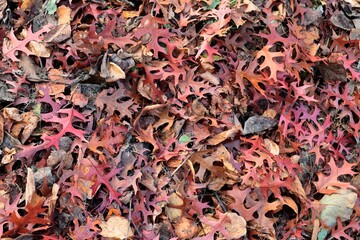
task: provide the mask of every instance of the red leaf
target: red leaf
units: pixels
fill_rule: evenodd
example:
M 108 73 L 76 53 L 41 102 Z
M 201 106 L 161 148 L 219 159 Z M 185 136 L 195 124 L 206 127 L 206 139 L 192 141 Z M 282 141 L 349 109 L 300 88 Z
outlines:
M 8 44 L 4 43 L 2 49 L 3 55 L 9 58 L 14 62 L 20 61 L 15 55 L 16 51 L 21 51 L 25 53 L 27 55 L 34 55 L 26 46 L 30 41 L 34 41 L 41 42 L 40 35 L 50 30 L 50 25 L 46 25 L 42 27 L 43 28 L 35 33 L 34 34 L 31 30 L 31 26 L 30 25 L 27 31 L 27 34 L 24 40 L 18 40 L 15 35 L 13 29 L 12 29 L 7 37 L 8 37 L 11 42 L 11 48 Z
M 78 137 L 84 142 L 88 141 L 84 138 L 84 131 L 79 129 L 74 128 L 73 123 L 74 122 L 79 120 L 83 122 L 87 121 L 86 120 L 84 116 L 76 110 L 72 108 L 68 109 L 61 109 L 56 113 L 60 115 L 60 117 L 56 116 L 54 113 L 52 117 L 51 117 L 45 120 L 46 122 L 50 122 L 58 124 L 57 130 L 59 131 L 57 134 L 53 135 L 46 135 L 42 137 L 46 143 L 46 148 L 50 148 L 51 146 L 55 146 L 58 150 L 59 148 L 59 142 L 60 138 L 64 136 L 66 133 L 70 133 Z

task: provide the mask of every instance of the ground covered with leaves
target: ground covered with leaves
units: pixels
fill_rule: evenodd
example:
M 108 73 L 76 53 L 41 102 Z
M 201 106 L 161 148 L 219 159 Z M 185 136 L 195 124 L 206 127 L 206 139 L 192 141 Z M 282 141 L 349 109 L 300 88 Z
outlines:
M 0 58 L 0 235 L 3 239 L 142 239 L 355 239 L 359 232 L 360 201 L 358 197 L 360 185 L 359 169 L 360 139 L 360 3 L 354 0 L 336 1 L 281 1 L 159 0 L 137 1 L 33 0 L 13 1 L 0 0 Z

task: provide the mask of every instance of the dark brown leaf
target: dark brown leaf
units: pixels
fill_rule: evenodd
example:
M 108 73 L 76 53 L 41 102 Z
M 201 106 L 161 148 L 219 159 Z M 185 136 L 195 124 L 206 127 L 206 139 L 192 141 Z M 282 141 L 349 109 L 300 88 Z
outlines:
M 267 117 L 261 116 L 252 116 L 245 122 L 244 129 L 243 133 L 246 135 L 247 134 L 252 134 L 261 133 L 261 132 L 273 127 L 277 125 L 277 121 L 278 120 Z

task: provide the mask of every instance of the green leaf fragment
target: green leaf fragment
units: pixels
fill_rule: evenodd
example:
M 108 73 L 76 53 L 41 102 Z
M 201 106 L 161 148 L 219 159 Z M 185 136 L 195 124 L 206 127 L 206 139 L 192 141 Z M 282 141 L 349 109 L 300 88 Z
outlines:
M 182 135 L 179 139 L 179 142 L 182 143 L 186 143 L 191 141 L 191 138 L 190 137 L 186 135 Z
M 328 233 L 326 229 L 321 229 L 318 233 L 317 240 L 324 240 L 326 237 Z
M 58 0 L 50 0 L 47 2 L 46 9 L 48 13 L 49 14 L 51 15 L 55 13 L 57 9 L 56 2 Z

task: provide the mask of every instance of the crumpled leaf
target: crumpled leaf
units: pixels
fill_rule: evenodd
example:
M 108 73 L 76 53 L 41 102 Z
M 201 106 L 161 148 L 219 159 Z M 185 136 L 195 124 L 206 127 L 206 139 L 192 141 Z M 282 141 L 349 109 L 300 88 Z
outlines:
M 3 142 L 4 136 L 4 119 L 2 114 L 0 112 L 0 146 Z
M 16 153 L 16 152 L 15 148 L 10 149 L 7 147 L 6 146 L 3 150 L 4 155 L 1 161 L 2 164 L 6 164 L 10 163 L 14 161 L 14 156 Z
M 207 237 L 211 236 L 218 232 L 223 235 L 227 239 L 238 239 L 246 235 L 247 231 L 247 224 L 244 218 L 235 213 L 231 212 L 224 213 L 226 214 L 219 213 L 219 219 L 216 218 L 210 215 L 205 216 L 200 219 L 203 225 Z M 204 237 L 200 239 L 207 239 Z
M 266 147 L 269 151 L 271 153 L 276 156 L 279 155 L 280 151 L 279 146 L 273 141 L 269 139 L 264 139 L 264 142 Z
M 17 121 L 17 122 L 13 124 L 10 134 L 15 138 L 17 138 L 24 144 L 29 137 L 36 128 L 39 121 L 39 118 L 35 113 L 31 112 L 26 112 L 22 114 L 21 115 L 21 121 Z M 19 119 L 17 115 L 15 116 L 18 120 Z
M 267 117 L 261 116 L 252 116 L 245 122 L 243 134 L 255 134 L 260 133 L 273 127 L 277 125 L 277 121 L 278 120 Z
M 130 226 L 130 222 L 126 218 L 119 216 L 111 216 L 107 221 L 103 221 L 98 225 L 100 226 L 102 230 L 99 234 L 104 237 L 108 238 L 117 239 L 125 239 L 132 238 L 134 235 L 132 228 Z
M 349 220 L 352 214 L 355 203 L 357 199 L 357 194 L 349 189 L 340 189 L 335 194 L 326 195 L 320 200 L 320 204 L 322 204 L 324 208 L 322 210 L 320 216 L 321 221 L 325 223 L 328 227 L 334 227 L 336 224 L 338 216 L 343 221 Z
M 324 63 L 322 62 L 318 64 L 317 63 L 316 67 L 321 73 L 325 80 L 339 81 L 346 82 L 347 80 L 347 76 L 346 71 L 343 65 L 342 64 L 334 63 Z
M 335 12 L 330 19 L 331 23 L 333 23 L 335 26 L 345 30 L 350 30 L 354 27 L 353 24 L 346 16 L 342 11 L 337 11 L 339 12 Z
M 195 221 L 189 219 L 184 217 L 181 217 L 180 220 L 177 221 L 175 225 L 174 223 L 175 232 L 178 238 L 183 239 L 190 239 L 194 237 L 198 232 L 199 230 L 195 222 Z
M 228 130 L 222 132 L 216 135 L 207 141 L 211 145 L 217 145 L 222 142 L 226 140 L 226 139 L 233 138 L 238 132 L 242 130 L 242 129 L 241 125 L 237 125 L 239 126 L 235 126 Z
M 183 214 L 183 210 L 181 209 L 182 205 L 183 207 L 184 201 L 180 196 L 181 196 L 180 193 L 175 192 L 170 195 L 168 204 L 165 208 L 165 212 L 168 217 L 170 221 L 177 221 Z

